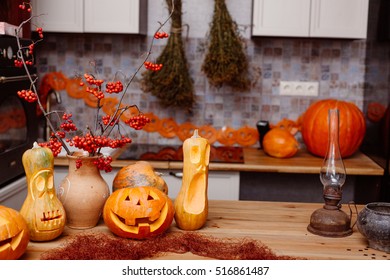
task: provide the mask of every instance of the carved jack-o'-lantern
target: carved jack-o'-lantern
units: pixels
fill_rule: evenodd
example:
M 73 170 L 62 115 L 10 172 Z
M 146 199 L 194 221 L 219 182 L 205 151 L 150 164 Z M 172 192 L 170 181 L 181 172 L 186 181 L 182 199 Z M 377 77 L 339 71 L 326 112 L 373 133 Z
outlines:
M 158 235 L 166 231 L 172 223 L 174 215 L 174 208 L 171 199 L 161 191 L 154 187 L 144 186 L 146 187 L 126 188 L 120 189 L 111 194 L 107 200 L 104 207 L 103 214 L 104 221 L 108 228 L 115 234 L 121 237 L 138 239 L 142 239 Z
M 28 188 L 28 193 L 20 212 L 27 222 L 30 232 L 30 239 L 34 241 L 46 241 L 51 240 L 59 236 L 63 231 L 65 224 L 66 216 L 64 207 L 57 197 L 55 192 L 53 175 L 54 163 L 53 155 L 50 149 L 41 147 L 34 143 L 34 147 L 26 151 L 23 155 L 22 160 L 26 175 Z
M 4 206 L 0 205 L 0 260 L 13 260 L 17 259 L 24 254 L 25 251 L 29 242 L 29 230 L 26 222 L 22 216 L 19 212 L 11 208 Z

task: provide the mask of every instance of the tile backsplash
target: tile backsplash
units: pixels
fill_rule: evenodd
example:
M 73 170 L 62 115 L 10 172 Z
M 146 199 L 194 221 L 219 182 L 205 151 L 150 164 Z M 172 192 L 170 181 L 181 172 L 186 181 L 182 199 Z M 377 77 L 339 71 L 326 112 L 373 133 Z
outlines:
M 211 124 L 218 129 L 224 126 L 238 128 L 247 125 L 255 127 L 256 122 L 261 119 L 276 123 L 285 118 L 295 120 L 304 112 L 311 103 L 318 99 L 333 98 L 354 102 L 364 113 L 369 102 L 374 101 L 387 105 L 389 101 L 389 43 L 372 40 L 355 40 L 292 38 L 267 38 L 261 37 L 245 38 L 245 49 L 249 62 L 249 72 L 252 83 L 251 89 L 246 92 L 233 92 L 229 87 L 215 88 L 210 86 L 205 75 L 200 71 L 206 51 L 204 46 L 207 38 L 189 37 L 184 40 L 187 59 L 189 64 L 190 74 L 194 82 L 196 99 L 196 105 L 192 113 L 177 109 L 161 107 L 157 99 L 149 93 L 143 92 L 140 88 L 140 72 L 129 90 L 127 104 L 137 104 L 143 112 L 152 112 L 160 118 L 173 118 L 178 123 L 189 121 L 197 125 Z M 142 61 L 142 55 L 148 48 L 152 36 L 142 36 L 110 34 L 75 34 L 47 33 L 44 41 L 37 49 L 37 63 L 39 75 L 43 77 L 47 72 L 60 71 L 69 77 L 93 70 L 90 61 L 94 61 L 99 74 L 105 79 L 112 79 L 118 69 L 129 75 L 133 74 Z M 281 96 L 279 86 L 281 81 L 319 81 L 319 96 Z M 58 107 L 74 107 L 75 121 L 91 120 L 95 111 L 86 107 L 83 101 L 70 98 L 67 94 L 61 93 L 62 103 L 52 105 Z M 136 132 L 133 136 L 135 142 L 162 143 L 178 143 L 178 139 L 163 139 L 155 133 Z M 157 58 L 166 41 L 154 46 L 151 57 Z

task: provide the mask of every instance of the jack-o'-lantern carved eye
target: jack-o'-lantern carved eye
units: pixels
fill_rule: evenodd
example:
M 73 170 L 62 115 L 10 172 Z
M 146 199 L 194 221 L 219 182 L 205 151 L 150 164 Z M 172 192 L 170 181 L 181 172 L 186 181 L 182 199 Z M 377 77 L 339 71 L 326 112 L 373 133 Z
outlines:
M 111 194 L 107 200 L 104 207 L 103 214 L 104 221 L 111 231 L 117 235 L 122 237 L 140 239 L 146 238 L 160 234 L 168 229 L 173 220 L 174 212 L 173 204 L 169 197 L 161 191 L 153 187 L 138 187 L 136 188 L 126 188 L 120 189 Z
M 154 198 L 152 196 L 148 195 L 147 200 L 153 200 Z M 126 201 L 130 201 L 131 200 L 129 196 L 127 196 L 125 200 Z M 141 205 L 140 202 L 140 200 L 138 200 L 137 205 Z
M 20 213 L 13 209 L 0 205 L 0 260 L 11 260 L 18 259 L 25 251 L 29 242 L 29 230 L 26 222 Z

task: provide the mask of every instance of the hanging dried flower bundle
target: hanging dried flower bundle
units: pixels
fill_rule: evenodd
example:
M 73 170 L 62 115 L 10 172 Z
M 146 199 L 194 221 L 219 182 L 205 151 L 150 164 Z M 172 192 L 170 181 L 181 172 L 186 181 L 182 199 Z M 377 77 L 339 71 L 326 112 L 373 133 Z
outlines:
M 162 106 L 171 107 L 176 107 L 191 110 L 194 103 L 194 96 L 193 81 L 189 75 L 188 66 L 185 54 L 182 38 L 182 13 L 181 9 L 182 5 L 181 0 L 167 0 L 169 10 L 172 10 L 172 2 L 174 2 L 174 10 L 171 18 L 172 20 L 170 35 L 166 46 L 156 61 L 156 65 L 162 65 L 161 71 L 148 71 L 143 74 L 143 89 L 145 92 L 149 92 L 158 98 Z
M 210 41 L 208 47 L 208 51 L 202 66 L 202 70 L 206 75 L 211 85 L 218 87 L 225 85 L 231 86 L 235 91 L 244 91 L 249 89 L 250 85 L 250 81 L 247 76 L 248 72 L 248 63 L 247 58 L 243 50 L 243 41 L 239 33 L 237 25 L 230 15 L 225 3 L 225 0 L 215 0 L 214 13 L 210 31 Z

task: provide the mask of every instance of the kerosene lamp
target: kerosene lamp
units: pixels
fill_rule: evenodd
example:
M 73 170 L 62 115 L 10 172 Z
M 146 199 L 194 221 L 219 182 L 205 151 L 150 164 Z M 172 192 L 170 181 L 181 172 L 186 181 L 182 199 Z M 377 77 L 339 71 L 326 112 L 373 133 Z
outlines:
M 342 188 L 346 178 L 346 173 L 339 146 L 339 109 L 329 109 L 328 120 L 329 125 L 328 148 L 320 170 L 320 180 L 323 185 L 323 196 L 325 203 L 323 207 L 314 211 L 311 216 L 310 223 L 307 228 L 313 234 L 329 237 L 344 237 L 352 234 L 351 223 L 351 219 L 345 212 L 341 210 Z

